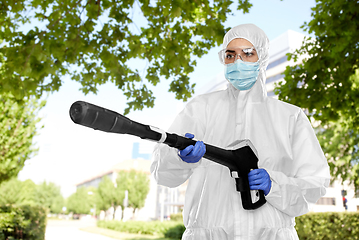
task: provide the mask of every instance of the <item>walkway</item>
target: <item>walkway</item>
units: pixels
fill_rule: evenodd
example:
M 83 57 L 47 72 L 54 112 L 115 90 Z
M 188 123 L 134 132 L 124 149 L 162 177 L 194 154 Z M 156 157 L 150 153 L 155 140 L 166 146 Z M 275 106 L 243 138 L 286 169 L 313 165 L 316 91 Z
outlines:
M 46 231 L 45 240 L 80 240 L 84 239 L 89 240 L 115 240 L 112 238 L 104 236 L 79 230 L 81 228 L 96 226 L 96 221 L 93 219 L 85 219 L 81 220 L 48 220 Z

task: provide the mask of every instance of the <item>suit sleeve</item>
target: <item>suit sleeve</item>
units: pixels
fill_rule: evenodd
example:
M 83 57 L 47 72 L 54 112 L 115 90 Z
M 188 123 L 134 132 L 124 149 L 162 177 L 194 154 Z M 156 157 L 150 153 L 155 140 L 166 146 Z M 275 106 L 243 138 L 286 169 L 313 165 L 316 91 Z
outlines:
M 311 205 L 316 203 L 320 197 L 324 196 L 330 181 L 330 173 L 328 164 L 312 127 L 308 119 L 302 110 L 299 111 L 293 131 L 292 147 L 293 159 L 294 161 L 291 172 L 287 175 L 285 173 L 277 171 L 267 170 L 272 180 L 272 187 L 270 192 L 266 197 L 267 201 L 277 209 L 293 217 L 299 216 L 307 213 L 310 209 Z
M 152 158 L 152 162 L 150 170 L 158 184 L 169 187 L 177 187 L 186 181 L 192 174 L 194 169 L 201 164 L 201 160 L 196 163 L 185 163 L 178 155 L 178 150 L 161 143 L 155 146 Z M 179 135 L 183 135 L 186 133 L 191 133 L 195 135 L 194 139 L 200 140 L 203 138 L 205 131 L 205 126 L 206 108 L 205 103 L 201 102 L 197 97 L 187 104 L 183 111 L 178 115 L 168 131 L 170 133 L 175 133 Z

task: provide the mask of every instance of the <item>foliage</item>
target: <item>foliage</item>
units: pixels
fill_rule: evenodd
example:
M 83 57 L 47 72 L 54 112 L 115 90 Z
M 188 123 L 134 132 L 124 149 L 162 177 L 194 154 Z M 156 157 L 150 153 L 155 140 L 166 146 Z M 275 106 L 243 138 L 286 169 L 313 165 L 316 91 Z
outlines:
M 23 168 L 25 161 L 37 151 L 34 147 L 32 141 L 33 137 L 37 134 L 36 124 L 41 120 L 37 117 L 37 113 L 45 103 L 43 102 L 39 103 L 33 98 L 26 100 L 24 99 L 21 104 L 15 101 L 11 98 L 10 94 L 4 93 L 0 95 L 0 113 L 1 111 L 0 120 L 0 183 L 18 175 L 19 171 Z M 1 64 L 0 66 L 0 74 L 1 72 Z
M 124 210 L 126 206 L 124 205 L 125 195 L 125 191 L 128 191 L 128 208 L 129 207 L 133 208 L 133 213 L 137 209 L 144 207 L 145 200 L 149 191 L 149 180 L 147 174 L 133 170 L 129 171 L 121 171 L 117 172 L 117 176 L 115 185 L 112 181 L 108 176 L 103 177 L 103 178 L 99 184 L 97 191 L 97 209 L 107 211 L 110 207 L 114 207 L 114 211 L 113 216 L 115 216 L 116 208 L 120 206 Z M 121 220 L 123 217 L 123 211 L 122 212 Z
M 182 1 L 162 0 L 155 1 L 143 0 L 114 1 L 106 0 L 99 1 L 89 0 L 54 0 L 50 1 L 32 0 L 1 0 L 0 11 L 0 40 L 3 40 L 0 58 L 3 62 L 3 72 L 0 76 L 0 93 L 9 92 L 17 99 L 22 99 L 26 96 L 33 95 L 39 96 L 45 91 L 58 91 L 62 84 L 62 80 L 65 75 L 70 75 L 72 80 L 80 82 L 84 93 L 97 92 L 98 86 L 107 82 L 113 82 L 128 98 L 126 114 L 132 109 L 143 109 L 143 106 L 153 107 L 155 98 L 150 87 L 158 84 L 161 76 L 171 80 L 168 90 L 175 94 L 177 99 L 187 100 L 194 91 L 194 84 L 190 83 L 188 74 L 193 72 L 196 62 L 195 58 L 203 56 L 211 47 L 221 44 L 225 31 L 223 24 L 232 12 L 231 8 L 232 0 L 213 0 Z M 248 0 L 237 0 L 237 9 L 247 13 L 252 5 Z M 130 62 L 147 66 L 138 68 L 130 66 Z
M 359 107 L 357 103 L 359 98 L 359 74 L 358 67 L 359 45 L 359 30 L 359 5 L 357 1 L 343 0 L 344 1 L 317 0 L 317 5 L 312 10 L 312 20 L 301 27 L 310 34 L 314 33 L 314 37 L 306 38 L 300 49 L 289 55 L 289 59 L 295 60 L 299 64 L 285 69 L 285 83 L 281 82 L 276 90 L 280 99 L 307 109 L 316 122 L 320 124 L 319 128 L 321 144 L 330 163 L 332 175 L 354 182 L 357 187 L 359 186 L 358 166 L 359 158 L 358 154 L 359 122 Z M 304 56 L 304 61 L 300 61 Z
M 76 192 L 69 196 L 67 200 L 66 207 L 67 205 L 67 211 L 76 214 L 90 214 L 91 209 L 92 205 L 91 202 L 92 197 L 89 194 L 90 189 L 83 187 L 81 187 L 76 190 Z
M 4 182 L 0 184 L 0 207 L 1 205 L 12 204 L 27 204 L 34 205 L 36 202 L 34 193 L 36 188 L 36 184 L 32 181 L 31 180 L 21 181 L 16 178 L 12 178 L 11 180 Z
M 164 235 L 165 237 L 175 239 L 180 239 L 178 240 L 182 239 L 182 236 L 186 229 L 184 225 L 179 223 L 177 225 L 168 229 Z
M 326 212 L 328 213 L 309 213 L 296 218 L 296 229 L 300 240 L 311 240 L 324 239 L 328 240 L 335 239 L 346 239 L 350 240 L 358 239 L 359 233 L 359 214 L 356 212 L 348 213 L 350 212 L 338 213 Z M 156 221 L 150 222 L 139 222 L 101 221 L 97 222 L 98 227 L 106 228 L 122 232 L 149 234 L 154 235 L 156 234 L 168 237 L 180 239 L 185 229 L 184 225 L 177 222 L 170 221 L 160 222 Z
M 352 180 L 358 189 L 359 183 L 359 166 L 358 162 L 359 158 L 359 150 L 358 146 L 359 140 L 359 134 L 355 130 L 351 129 L 347 129 L 345 126 L 345 120 L 341 118 L 336 122 L 331 122 L 325 125 L 324 124 L 324 129 L 319 129 L 317 132 L 317 136 L 323 150 L 328 160 L 329 165 L 333 174 L 338 177 L 342 179 L 348 179 Z
M 124 222 L 120 221 L 98 221 L 97 224 L 98 227 L 105 228 L 121 232 L 133 233 L 138 234 L 142 234 L 155 235 L 164 236 L 169 229 L 174 227 L 178 225 L 179 224 L 178 222 L 166 221 L 167 222 L 153 221 L 148 222 L 140 221 L 128 221 Z
M 20 239 L 34 240 L 45 239 L 46 221 L 46 209 L 40 206 L 20 205 L 4 205 L 0 207 L 0 239 Z
M 97 195 L 96 208 L 99 210 L 107 211 L 110 207 L 114 207 L 116 210 L 116 206 L 120 205 L 124 198 L 124 192 L 118 192 L 115 187 L 114 183 L 112 181 L 108 176 L 104 176 L 98 186 L 97 191 Z
M 310 213 L 296 218 L 296 225 L 295 227 L 298 233 L 299 239 L 307 240 L 324 239 L 328 240 L 335 239 L 342 239 L 351 240 L 358 239 L 359 233 L 359 215 L 357 212 L 347 213 L 334 213 L 328 212 L 326 213 Z
M 149 184 L 149 178 L 147 174 L 142 172 L 138 172 L 134 170 L 128 171 L 122 171 L 118 172 L 118 176 L 116 180 L 117 186 L 117 191 L 122 192 L 128 190 L 128 206 L 132 208 L 134 213 L 138 209 L 143 208 L 150 188 Z M 124 206 L 120 201 L 120 205 L 124 210 Z
M 0 206 L 9 204 L 24 205 L 39 205 L 48 209 L 52 213 L 60 213 L 64 204 L 64 200 L 60 192 L 60 188 L 53 183 L 49 182 L 49 183 L 44 182 L 38 185 L 36 185 L 33 181 L 29 180 L 21 181 L 16 178 L 10 180 L 0 184 Z
M 35 196 L 36 202 L 40 205 L 49 209 L 51 213 L 61 213 L 63 207 L 65 203 L 64 199 L 61 193 L 60 187 L 51 182 L 47 182 L 45 181 L 36 186 Z
M 100 210 L 98 210 L 96 205 L 98 196 L 97 197 L 98 193 L 97 188 L 92 186 L 90 186 L 85 189 L 87 189 L 87 193 L 89 196 L 88 200 L 90 207 L 90 209 L 91 213 L 96 215 L 100 213 Z M 92 212 L 93 211 L 95 212 Z

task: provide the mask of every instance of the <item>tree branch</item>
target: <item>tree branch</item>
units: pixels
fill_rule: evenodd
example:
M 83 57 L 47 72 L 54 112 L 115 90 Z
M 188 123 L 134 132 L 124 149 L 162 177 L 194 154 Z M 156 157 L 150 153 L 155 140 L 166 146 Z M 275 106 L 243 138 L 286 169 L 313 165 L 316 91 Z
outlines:
M 67 15 L 70 11 L 74 9 L 74 7 L 75 7 L 82 1 L 80 0 L 78 2 L 71 7 L 72 8 L 68 10 L 65 14 L 61 16 L 58 20 L 48 27 L 48 29 L 50 29 L 54 26 L 61 20 L 66 16 L 67 16 Z

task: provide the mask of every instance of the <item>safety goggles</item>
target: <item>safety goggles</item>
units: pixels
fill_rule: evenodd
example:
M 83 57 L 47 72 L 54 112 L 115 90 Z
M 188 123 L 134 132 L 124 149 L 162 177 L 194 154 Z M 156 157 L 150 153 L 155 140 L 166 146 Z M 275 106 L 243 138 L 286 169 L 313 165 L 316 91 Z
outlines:
M 224 64 L 229 64 L 233 63 L 238 59 L 240 59 L 245 62 L 256 62 L 258 58 L 259 60 L 258 54 L 254 46 L 242 46 L 238 47 L 232 48 L 227 48 L 220 51 L 219 52 L 219 58 L 221 63 Z

